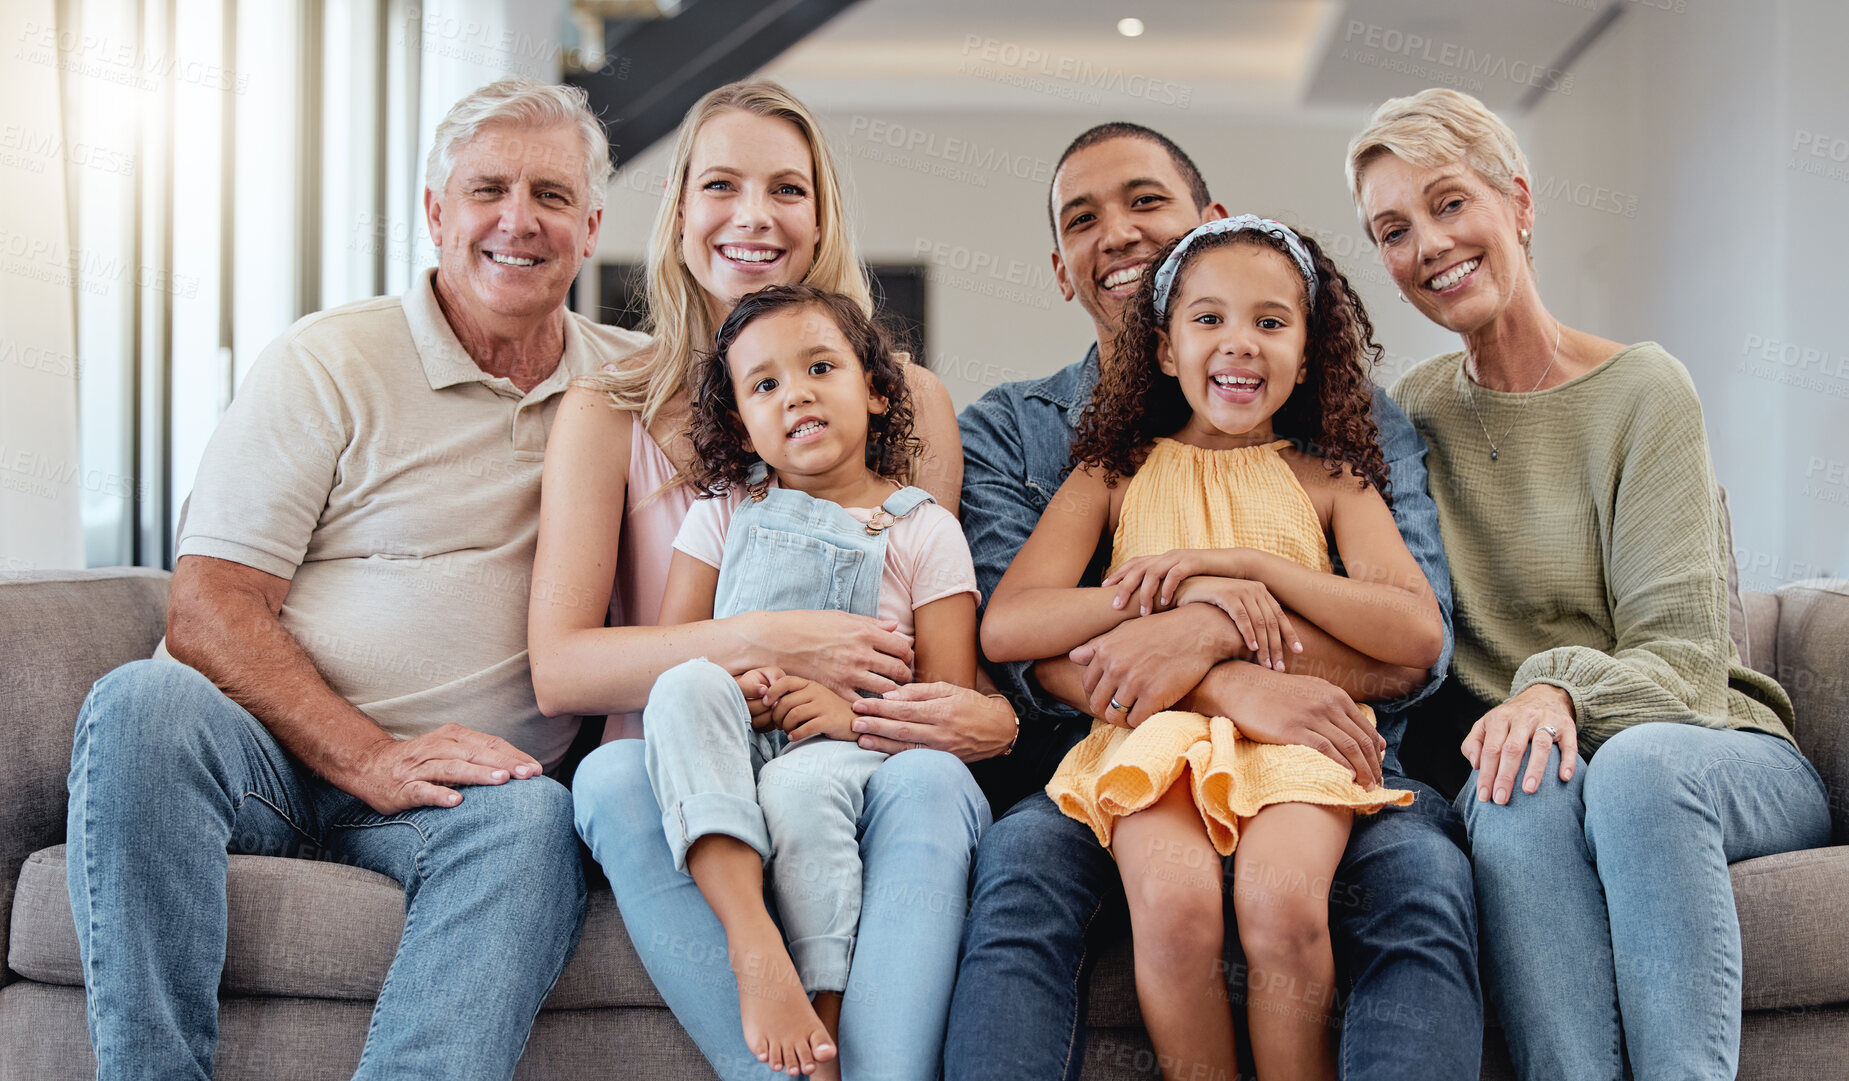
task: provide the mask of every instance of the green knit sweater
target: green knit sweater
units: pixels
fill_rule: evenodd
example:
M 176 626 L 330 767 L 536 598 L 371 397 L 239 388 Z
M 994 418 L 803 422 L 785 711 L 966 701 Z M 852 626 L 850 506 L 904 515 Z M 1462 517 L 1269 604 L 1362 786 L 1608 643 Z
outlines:
M 1456 642 L 1451 674 L 1481 700 L 1499 702 L 1538 682 L 1560 687 L 1572 697 L 1583 755 L 1628 726 L 1651 720 L 1764 731 L 1789 739 L 1793 708 L 1777 682 L 1744 666 L 1729 636 L 1725 544 L 1700 404 L 1685 368 L 1654 342 L 1626 347 L 1597 368 L 1558 386 L 1530 394 L 1498 392 L 1467 384 L 1460 352 L 1438 355 L 1408 372 L 1391 391 L 1429 445 L 1427 464 L 1452 577 Z M 1484 428 L 1497 440 L 1495 461 Z

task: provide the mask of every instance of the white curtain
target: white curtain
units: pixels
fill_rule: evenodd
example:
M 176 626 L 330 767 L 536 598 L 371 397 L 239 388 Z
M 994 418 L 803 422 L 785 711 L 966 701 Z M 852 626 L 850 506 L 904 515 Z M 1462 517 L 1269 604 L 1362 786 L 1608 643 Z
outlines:
M 89 485 L 79 454 L 76 351 L 71 235 L 63 168 L 62 106 L 57 65 L 36 62 L 35 34 L 55 24 L 54 0 L 12 0 L 0 17 L 0 38 L 21 53 L 0 63 L 0 573 L 83 566 L 80 504 Z
M 0 570 L 130 563 L 169 565 L 175 522 L 212 429 L 262 348 L 304 314 L 369 296 L 400 292 L 433 257 L 421 214 L 422 166 L 436 120 L 466 91 L 510 73 L 557 80 L 566 0 L 11 0 L 0 11 L 0 230 Z

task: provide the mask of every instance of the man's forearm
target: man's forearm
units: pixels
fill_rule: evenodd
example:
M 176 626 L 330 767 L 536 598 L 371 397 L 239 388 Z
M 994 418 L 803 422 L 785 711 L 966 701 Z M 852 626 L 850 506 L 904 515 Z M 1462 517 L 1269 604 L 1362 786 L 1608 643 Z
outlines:
M 289 752 L 330 782 L 345 788 L 365 754 L 394 738 L 329 687 L 298 642 L 283 627 L 277 614 L 289 583 L 245 566 L 192 555 L 181 560 L 173 577 L 167 645 L 171 656 L 201 672 L 229 697 L 256 717 Z
M 1331 636 L 1292 610 L 1290 615 L 1303 647 L 1303 653 L 1288 655 L 1285 660 L 1286 671 L 1292 674 L 1316 676 L 1340 687 L 1358 701 L 1374 701 L 1398 698 L 1422 686 L 1430 676 L 1427 671 L 1382 662 L 1364 655 Z M 1231 660 L 1251 660 L 1251 652 L 1242 648 Z
M 1295 621 L 1305 651 L 1287 656 L 1286 669 L 1290 674 L 1317 676 L 1342 689 L 1357 701 L 1388 699 L 1409 693 L 1429 678 L 1426 671 L 1387 664 L 1362 655 L 1299 617 Z M 1236 630 L 1230 634 L 1215 634 L 1212 643 L 1198 635 L 1186 639 L 1190 650 L 1206 650 L 1215 666 L 1189 696 L 1200 696 L 1197 703 L 1185 698 L 1175 705 L 1208 715 L 1230 715 L 1227 698 L 1238 689 L 1237 665 L 1250 660 L 1251 652 L 1238 644 Z M 1084 684 L 1085 668 L 1063 655 L 1034 662 L 1030 675 L 1044 693 L 1088 715 L 1091 710 Z M 1212 612 L 1230 628 L 1232 623 L 1213 608 Z

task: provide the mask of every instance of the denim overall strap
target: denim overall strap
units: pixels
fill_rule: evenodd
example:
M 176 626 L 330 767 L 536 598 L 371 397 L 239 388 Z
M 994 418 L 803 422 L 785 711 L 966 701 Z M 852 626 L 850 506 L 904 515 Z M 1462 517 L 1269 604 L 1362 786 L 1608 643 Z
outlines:
M 887 517 L 883 522 L 878 514 L 866 527 L 872 529 L 877 525 L 882 529 L 890 526 L 892 522 L 907 516 L 925 502 L 934 502 L 934 498 L 926 490 L 913 486 L 907 486 L 887 498 L 879 509 Z
M 747 611 L 836 610 L 876 616 L 886 550 L 885 533 L 873 532 L 839 506 L 792 489 L 772 487 L 761 500 L 746 499 L 736 511 L 728 531 L 715 600 L 714 617 L 721 618 Z

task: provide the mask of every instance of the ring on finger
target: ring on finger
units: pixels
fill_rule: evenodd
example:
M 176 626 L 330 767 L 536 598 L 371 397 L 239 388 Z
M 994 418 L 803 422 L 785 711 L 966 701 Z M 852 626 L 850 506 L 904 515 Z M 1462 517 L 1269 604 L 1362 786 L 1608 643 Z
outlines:
M 1550 725 L 1541 725 L 1538 730 L 1547 733 L 1551 740 L 1557 742 L 1559 738 L 1559 732 L 1556 726 Z
M 1109 705 L 1110 709 L 1126 713 L 1129 712 L 1131 707 L 1120 703 L 1115 697 L 1111 697 Z

